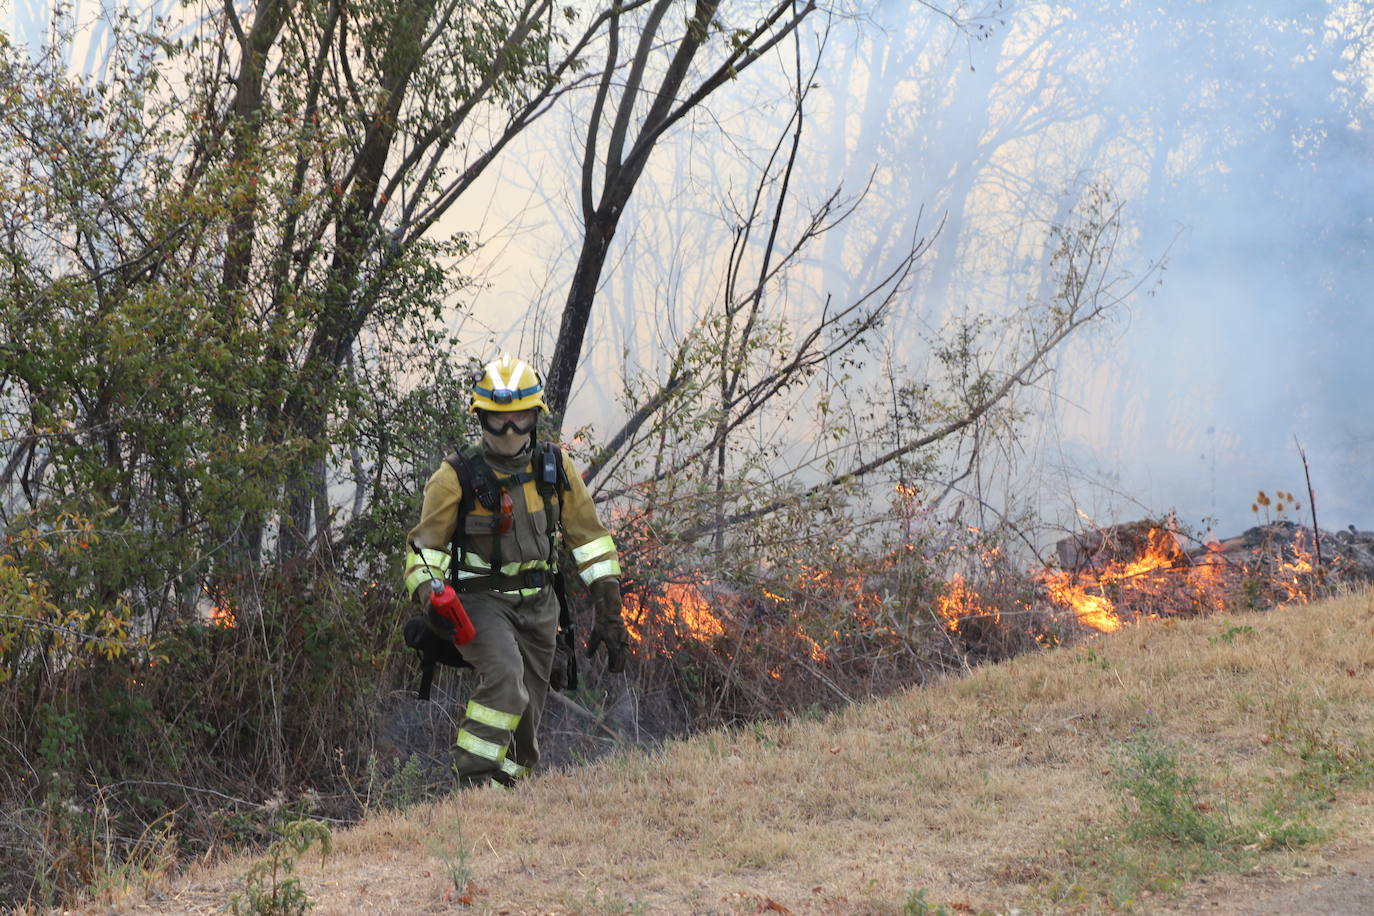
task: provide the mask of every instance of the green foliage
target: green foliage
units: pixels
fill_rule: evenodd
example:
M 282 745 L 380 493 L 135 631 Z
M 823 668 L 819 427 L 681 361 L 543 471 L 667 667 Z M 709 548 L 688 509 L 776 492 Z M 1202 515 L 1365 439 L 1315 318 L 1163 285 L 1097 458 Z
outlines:
M 1184 766 L 1179 750 L 1163 741 L 1152 723 L 1121 745 L 1112 757 L 1112 772 L 1123 803 L 1119 824 L 1104 829 L 1084 829 L 1067 844 L 1077 879 L 1059 881 L 1044 889 L 1049 900 L 1080 906 L 1103 897 L 1115 907 L 1129 910 L 1144 892 L 1171 892 L 1196 875 L 1219 871 L 1243 871 L 1268 850 L 1294 850 L 1326 840 L 1331 831 L 1321 823 L 1321 813 L 1341 786 L 1366 787 L 1374 783 L 1374 756 L 1365 742 L 1349 747 L 1313 732 L 1273 743 L 1277 757 L 1295 760 L 1296 766 L 1282 768 L 1264 784 L 1241 788 L 1231 796 L 1247 800 L 1233 808 L 1208 800 L 1197 775 Z
M 929 903 L 925 898 L 925 889 L 921 888 L 912 892 L 907 899 L 903 908 L 903 916 L 950 916 L 950 912 L 946 907 Z
M 632 898 L 627 899 L 615 890 L 599 889 L 593 892 L 580 896 L 567 895 L 564 900 L 564 905 L 572 912 L 594 916 L 641 916 L 651 912 L 645 904 Z
M 245 893 L 231 896 L 231 909 L 235 916 L 298 916 L 308 911 L 313 904 L 300 886 L 299 879 L 293 876 L 297 858 L 318 844 L 322 863 L 332 849 L 332 837 L 328 828 L 318 821 L 294 820 L 283 824 L 279 830 L 279 838 L 270 844 L 263 855 L 250 869 L 245 878 Z
M 1219 642 L 1227 644 L 1231 643 L 1240 637 L 1247 637 L 1252 636 L 1255 632 L 1254 628 L 1249 625 L 1238 625 L 1229 627 L 1216 637 L 1209 638 L 1209 642 L 1215 643 Z
M 215 28 L 167 41 L 154 24 L 111 13 L 107 66 L 99 79 L 83 79 L 66 66 L 75 26 L 58 10 L 53 47 L 34 51 L 0 38 L 0 459 L 4 540 L 0 558 L 0 873 L 14 876 L 13 896 L 79 893 L 96 832 L 71 819 L 108 783 L 105 811 L 114 836 L 138 836 L 170 809 L 186 812 L 175 839 L 191 852 L 219 842 L 221 830 L 253 838 L 261 827 L 233 808 L 237 794 L 339 779 L 329 768 L 336 747 L 352 766 L 369 754 L 371 699 L 390 674 L 396 623 L 393 559 L 414 514 L 414 472 L 458 437 L 465 411 L 453 410 L 461 382 L 445 357 L 453 338 L 436 320 L 465 281 L 456 266 L 470 241 L 396 233 L 398 211 L 376 187 L 377 209 L 347 182 L 367 147 L 353 99 L 299 79 L 320 51 L 334 48 L 327 5 L 290 5 L 291 23 L 279 33 L 254 111 L 246 76 L 226 82 L 219 61 L 242 57 Z M 396 29 L 412 5 L 376 0 L 349 8 L 351 26 L 384 45 L 353 62 L 355 87 L 376 88 L 377 69 L 419 52 L 418 29 Z M 461 54 L 436 54 L 419 69 L 435 83 L 466 67 L 469 87 L 487 86 L 476 66 L 501 66 L 510 97 L 540 83 L 495 45 L 482 62 Z M 326 461 L 356 472 L 359 509 L 343 527 L 311 487 L 325 488 Z M 475 101 L 457 82 L 446 93 L 410 98 L 402 116 L 412 124 L 447 115 Z M 508 8 L 491 7 L 469 21 L 489 45 L 510 27 Z M 412 203 L 435 202 L 436 186 L 417 182 Z M 444 41 L 476 40 L 456 26 L 442 31 Z M 421 391 L 398 404 L 403 379 Z M 545 29 L 531 47 L 548 49 L 555 38 Z M 107 861 L 136 851 L 116 842 Z M 32 811 L 47 812 L 44 829 L 33 829 Z
M 1224 821 L 1199 795 L 1197 777 L 1182 768 L 1176 751 L 1158 740 L 1152 731 L 1144 731 L 1125 744 L 1113 761 L 1113 769 L 1128 806 L 1123 815 L 1132 836 L 1138 839 L 1160 840 L 1175 844 L 1216 845 L 1227 838 L 1229 831 Z
M 434 788 L 431 784 L 431 775 L 417 755 L 411 754 L 403 760 L 394 759 L 385 765 L 375 753 L 368 756 L 362 790 L 362 797 L 357 801 L 361 810 L 368 813 L 391 809 L 404 810 L 430 797 Z
M 442 862 L 451 884 L 454 894 L 461 898 L 468 897 L 468 903 L 473 892 L 473 873 L 470 865 L 471 847 L 463 839 L 461 825 L 455 824 L 451 831 L 445 830 L 442 835 L 430 839 L 427 843 L 432 854 Z
M 1281 742 L 1279 750 L 1293 757 L 1299 764 L 1294 780 L 1307 802 L 1318 807 L 1325 807 L 1336 791 L 1344 786 L 1367 788 L 1374 784 L 1374 741 L 1366 740 L 1347 745 L 1316 729 L 1304 729 L 1294 742 Z

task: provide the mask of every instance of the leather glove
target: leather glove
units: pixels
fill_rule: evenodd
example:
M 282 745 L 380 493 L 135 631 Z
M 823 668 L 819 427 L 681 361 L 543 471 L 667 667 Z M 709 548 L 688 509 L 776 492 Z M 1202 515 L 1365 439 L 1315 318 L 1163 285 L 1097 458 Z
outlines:
M 592 583 L 590 587 L 594 608 L 594 625 L 587 641 L 587 655 L 590 659 L 603 642 L 607 647 L 607 670 L 612 673 L 623 673 L 629 641 L 629 636 L 622 619 L 622 606 L 619 579 L 607 576 Z

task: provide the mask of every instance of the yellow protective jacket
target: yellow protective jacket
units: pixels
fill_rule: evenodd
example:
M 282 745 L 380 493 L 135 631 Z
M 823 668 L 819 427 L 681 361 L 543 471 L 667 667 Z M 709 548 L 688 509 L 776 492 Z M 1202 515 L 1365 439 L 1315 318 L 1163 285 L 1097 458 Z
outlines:
M 493 534 L 493 511 L 474 498 L 466 517 L 462 557 L 452 557 L 450 551 L 458 521 L 463 494 L 459 475 L 447 460 L 439 465 L 426 483 L 420 521 L 409 533 L 404 574 L 407 593 L 436 576 L 461 586 L 462 580 L 500 573 L 507 592 L 524 596 L 536 594 L 545 586 L 536 573 L 555 569 L 556 557 L 550 555 L 549 520 L 535 475 L 538 451 L 507 459 L 481 446 L 480 451 L 499 486 L 512 497 L 511 528 L 502 534 Z M 566 455 L 561 454 L 565 481 L 552 514 L 584 582 L 589 585 L 599 579 L 622 574 L 614 541 L 599 519 L 582 478 Z M 495 553 L 499 536 L 500 570 L 492 570 L 490 564 Z M 512 486 L 507 482 L 516 475 L 531 478 Z M 512 580 L 523 576 L 529 581 L 520 584 Z

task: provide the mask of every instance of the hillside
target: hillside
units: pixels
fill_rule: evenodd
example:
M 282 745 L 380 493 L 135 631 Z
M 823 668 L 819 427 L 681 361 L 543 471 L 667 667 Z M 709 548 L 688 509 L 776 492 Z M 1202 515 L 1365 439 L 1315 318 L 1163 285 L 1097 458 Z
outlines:
M 313 849 L 299 857 L 296 874 L 316 913 L 940 913 L 1193 912 L 1205 902 L 1208 912 L 1243 912 L 1233 904 L 1294 876 L 1331 871 L 1331 862 L 1366 861 L 1374 830 L 1374 591 L 1265 613 L 1145 622 L 1073 648 L 1037 653 L 829 716 L 715 734 L 536 778 L 513 791 L 483 788 L 370 820 L 333 836 L 333 851 L 323 862 Z M 177 882 L 123 900 L 115 912 L 211 913 L 242 891 L 252 858 L 197 868 Z

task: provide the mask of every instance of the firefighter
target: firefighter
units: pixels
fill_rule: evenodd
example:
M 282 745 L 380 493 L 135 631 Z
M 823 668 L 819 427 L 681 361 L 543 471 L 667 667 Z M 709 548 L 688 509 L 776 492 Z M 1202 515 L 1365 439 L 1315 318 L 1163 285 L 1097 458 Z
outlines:
M 537 734 L 547 689 L 564 687 L 571 647 L 559 631 L 559 601 L 554 589 L 558 530 L 594 603 L 594 626 L 586 644 L 588 657 L 605 644 L 609 672 L 623 672 L 629 638 L 621 615 L 620 566 L 613 539 L 598 518 L 580 474 L 555 446 L 536 443 L 537 414 L 548 413 L 539 376 L 529 364 L 506 353 L 486 366 L 475 379 L 469 407 L 480 422 L 481 436 L 438 465 L 426 484 L 419 523 L 410 531 L 404 581 L 409 595 L 428 596 L 431 579 L 442 578 L 456 590 L 477 633 L 458 649 L 478 677 L 455 739 L 453 765 L 460 785 L 511 784 L 529 773 L 539 757 Z M 440 616 L 429 614 L 431 625 L 450 639 L 454 632 Z

